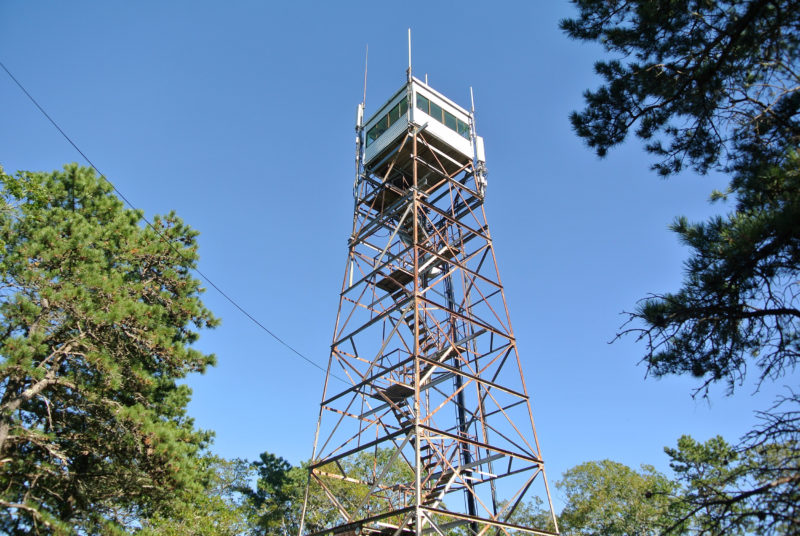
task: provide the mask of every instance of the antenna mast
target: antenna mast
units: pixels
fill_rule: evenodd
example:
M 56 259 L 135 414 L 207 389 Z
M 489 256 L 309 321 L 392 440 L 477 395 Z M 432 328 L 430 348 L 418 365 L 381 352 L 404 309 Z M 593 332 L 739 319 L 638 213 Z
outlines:
M 366 100 L 368 64 L 368 44 L 366 44 L 363 94 L 362 101 L 358 106 L 357 110 L 356 131 L 356 153 L 355 158 L 356 170 L 353 188 L 354 197 L 358 200 L 358 187 L 360 180 L 362 170 L 363 156 L 363 124 Z
M 410 82 L 412 78 L 412 64 L 411 41 L 411 28 L 408 28 L 408 66 L 407 73 L 408 81 Z
M 366 100 L 367 84 L 368 61 L 368 44 L 366 45 L 365 60 L 365 66 L 364 83 L 363 92 L 362 107 L 365 107 Z

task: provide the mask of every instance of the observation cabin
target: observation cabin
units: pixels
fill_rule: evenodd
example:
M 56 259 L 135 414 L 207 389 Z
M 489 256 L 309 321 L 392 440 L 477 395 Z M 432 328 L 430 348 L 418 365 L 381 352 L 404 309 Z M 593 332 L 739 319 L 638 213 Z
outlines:
M 423 191 L 441 180 L 442 170 L 452 177 L 473 164 L 483 171 L 485 159 L 483 139 L 475 134 L 474 119 L 471 113 L 414 76 L 379 108 L 363 125 L 364 139 L 363 163 L 366 174 L 384 178 L 385 182 L 402 191 L 412 185 L 412 175 L 414 143 L 408 135 L 411 130 L 423 135 L 426 147 L 417 147 L 417 160 L 421 165 L 418 169 L 418 188 Z M 363 112 L 359 109 L 359 123 Z M 385 199 L 390 204 L 394 199 Z

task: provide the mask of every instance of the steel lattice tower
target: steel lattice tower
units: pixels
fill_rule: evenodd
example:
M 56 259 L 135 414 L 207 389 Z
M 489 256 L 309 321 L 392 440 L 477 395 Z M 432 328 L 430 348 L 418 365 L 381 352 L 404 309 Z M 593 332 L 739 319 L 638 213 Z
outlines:
M 409 74 L 407 83 L 363 125 L 363 104 L 359 106 L 353 229 L 315 440 L 300 534 L 379 534 L 384 535 L 558 533 L 527 392 L 484 209 L 486 178 L 482 139 L 475 134 L 474 115 Z M 538 496 L 547 514 L 543 526 L 532 527 L 516 525 L 513 515 L 522 499 Z

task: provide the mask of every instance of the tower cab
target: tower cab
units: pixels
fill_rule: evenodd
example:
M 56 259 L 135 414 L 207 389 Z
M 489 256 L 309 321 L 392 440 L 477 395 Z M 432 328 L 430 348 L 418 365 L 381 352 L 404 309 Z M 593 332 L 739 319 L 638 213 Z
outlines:
M 482 138 L 475 135 L 473 118 L 468 111 L 417 78 L 412 78 L 401 88 L 365 122 L 363 127 L 364 137 L 363 165 L 366 173 L 386 179 L 402 174 L 407 176 L 412 148 L 406 137 L 411 129 L 422 135 L 428 156 L 432 161 L 427 164 L 452 176 L 474 162 L 480 166 L 485 160 Z M 418 159 L 422 153 L 418 151 Z

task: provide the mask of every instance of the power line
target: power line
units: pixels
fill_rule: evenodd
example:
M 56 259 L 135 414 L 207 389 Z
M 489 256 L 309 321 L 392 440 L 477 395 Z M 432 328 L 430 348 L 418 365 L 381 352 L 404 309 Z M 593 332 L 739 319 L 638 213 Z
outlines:
M 0 66 L 36 107 L 70 144 L 98 174 L 131 209 L 139 211 L 135 205 L 103 174 L 88 157 L 66 133 L 8 69 L 1 60 Z M 289 350 L 308 363 L 324 372 L 328 371 L 323 367 L 303 354 L 281 338 L 259 321 L 225 292 L 198 268 L 191 268 L 196 273 L 237 309 L 256 325 Z M 141 210 L 143 220 L 172 251 L 185 260 L 183 255 L 162 232 L 155 227 L 144 215 Z M 345 383 L 349 382 L 331 373 L 333 378 Z

